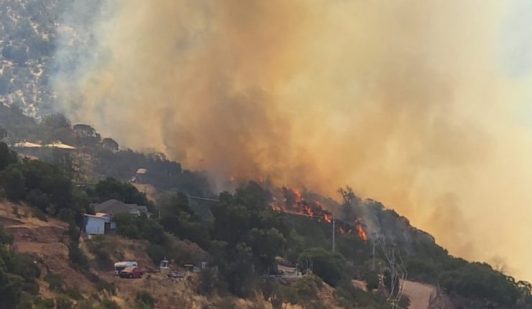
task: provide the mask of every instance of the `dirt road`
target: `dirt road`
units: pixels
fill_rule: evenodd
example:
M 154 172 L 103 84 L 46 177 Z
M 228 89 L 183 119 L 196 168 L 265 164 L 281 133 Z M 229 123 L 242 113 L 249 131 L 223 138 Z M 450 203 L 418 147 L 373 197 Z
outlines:
M 403 293 L 408 296 L 410 300 L 410 304 L 409 309 L 425 309 L 429 308 L 429 301 L 431 296 L 434 291 L 435 293 L 435 287 L 431 285 L 405 280 L 407 281 L 403 281 L 404 286 L 403 287 Z

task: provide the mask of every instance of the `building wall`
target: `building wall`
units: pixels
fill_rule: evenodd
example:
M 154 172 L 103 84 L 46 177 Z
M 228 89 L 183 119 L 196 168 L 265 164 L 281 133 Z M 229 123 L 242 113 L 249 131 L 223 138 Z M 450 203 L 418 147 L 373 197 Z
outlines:
M 86 218 L 85 231 L 87 234 L 100 235 L 104 234 L 105 232 L 105 222 L 109 222 L 109 218 L 84 217 Z M 111 224 L 111 229 L 113 228 L 113 224 Z

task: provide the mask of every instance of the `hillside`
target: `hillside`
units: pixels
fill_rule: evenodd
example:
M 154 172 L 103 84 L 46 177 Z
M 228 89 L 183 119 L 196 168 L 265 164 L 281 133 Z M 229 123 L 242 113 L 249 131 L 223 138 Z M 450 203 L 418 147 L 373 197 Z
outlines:
M 0 125 L 5 128 L 8 142 L 24 157 L 41 160 L 56 166 L 56 171 L 34 161 L 21 160 L 0 175 L 5 183 L 18 168 L 26 178 L 32 176 L 32 170 L 65 178 L 57 188 L 31 184 L 24 193 L 16 193 L 16 198 L 5 192 L 7 198 L 25 201 L 44 212 L 67 221 L 75 217 L 79 226 L 81 212 L 90 211 L 87 203 L 112 197 L 147 204 L 162 215 L 161 219 L 148 223 L 180 239 L 195 242 L 222 268 L 227 267 L 224 280 L 229 280 L 221 290 L 247 299 L 252 292 L 237 286 L 243 283 L 230 282 L 234 269 L 244 266 L 230 265 L 231 258 L 242 259 L 239 245 L 259 241 L 250 250 L 249 262 L 269 273 L 275 264 L 270 258 L 263 260 L 262 255 L 282 255 L 294 264 L 310 258 L 336 259 L 332 278 L 322 274 L 325 283 L 306 282 L 315 292 L 330 284 L 337 290 L 328 290 L 337 305 L 356 304 L 380 304 L 386 292 L 363 294 L 352 286 L 341 285 L 343 273 L 369 283 L 398 265 L 402 270 L 395 275 L 393 282 L 407 275 L 409 279 L 441 287 L 437 295 L 447 294 L 455 306 L 471 307 L 494 303 L 494 308 L 503 308 L 510 304 L 522 304 L 529 299 L 530 287 L 527 283 L 494 271 L 488 264 L 472 263 L 450 256 L 447 251 L 436 244 L 432 236 L 410 225 L 408 220 L 377 201 L 360 199 L 350 188 L 342 188 L 338 197 L 325 197 L 310 191 L 276 187 L 266 183 L 235 183 L 236 192 L 215 194 L 210 187 L 205 174 L 183 169 L 179 163 L 170 161 L 161 154 L 145 154 L 122 148 L 111 138 L 102 138 L 94 128 L 84 124 L 72 125 L 64 116 L 56 114 L 45 117 L 40 121 L 30 118 L 15 108 L 0 106 Z M 38 254 L 41 247 L 46 252 L 52 246 L 56 255 L 49 258 L 49 265 L 73 280 L 87 293 L 96 289 L 97 284 L 66 265 L 65 260 L 69 254 L 69 241 L 59 235 L 68 227 L 59 221 L 47 225 L 33 220 L 36 231 L 27 231 L 10 220 L 7 231 L 15 233 L 16 245 L 26 249 L 22 252 Z M 133 232 L 122 230 L 121 235 L 133 239 L 151 242 L 134 253 L 135 258 L 148 254 L 147 262 L 154 270 L 159 260 L 168 255 L 179 256 L 174 246 L 148 235 L 142 230 Z M 54 145 L 60 142 L 74 149 L 65 150 L 41 146 L 37 149 L 17 146 L 21 141 L 39 145 Z M 331 218 L 336 222 L 336 255 L 325 254 L 331 249 Z M 285 291 L 280 297 L 284 302 L 301 303 L 300 298 Z M 42 275 L 38 281 L 44 297 L 55 297 L 42 282 Z M 103 280 L 115 281 L 91 266 L 90 270 Z M 399 254 L 402 259 L 400 263 L 389 261 L 389 254 Z M 131 302 L 131 293 L 123 299 L 118 288 L 117 301 Z M 64 190 L 65 183 L 71 183 L 66 197 L 55 196 Z M 54 235 L 54 242 L 48 245 L 41 235 Z M 270 236 L 273 246 L 263 253 L 262 244 L 266 244 Z M 262 212 L 278 218 L 272 221 L 263 219 Z M 258 275 L 251 267 L 248 280 Z M 248 208 L 254 215 L 250 217 L 241 213 Z M 82 240 L 79 247 L 90 255 Z M 136 187 L 149 196 L 141 198 Z M 261 227 L 265 230 L 256 235 L 255 227 Z M 37 242 L 24 242 L 26 235 Z M 114 177 L 120 181 L 107 181 L 105 177 Z M 120 182 L 134 181 L 135 187 Z M 124 221 L 125 225 L 145 223 Z M 215 299 L 202 295 L 199 299 Z M 402 298 L 396 289 L 397 301 Z M 161 291 L 150 290 L 154 296 Z M 147 170 L 141 174 L 137 173 L 139 169 Z M 162 299 L 173 299 L 165 294 Z M 231 247 L 218 247 L 224 243 Z M 416 298 L 416 294 L 404 293 Z
M 38 116 L 39 109 L 44 109 L 51 104 L 54 96 L 50 86 L 50 73 L 53 67 L 53 57 L 55 49 L 55 42 L 57 35 L 57 27 L 65 1 L 57 0 L 36 1 L 32 0 L 3 1 L 0 12 L 0 102 L 6 105 L 18 107 L 29 115 Z
M 434 242 L 431 236 L 411 226 L 406 218 L 372 200 L 360 200 L 349 187 L 341 190 L 343 203 L 306 191 L 301 192 L 288 188 L 280 189 L 256 182 L 242 183 L 233 193 L 223 192 L 201 204 L 195 197 L 176 191 L 157 194 L 151 185 L 152 202 L 131 184 L 108 178 L 93 184 L 74 185 L 73 179 L 79 179 L 70 170 L 38 161 L 19 158 L 0 142 L 0 184 L 2 195 L 16 203 L 2 202 L 0 209 L 0 222 L 5 236 L 1 236 L 6 262 L 18 255 L 21 263 L 31 263 L 33 271 L 29 274 L 15 264 L 6 269 L 9 278 L 22 278 L 27 282 L 10 292 L 17 296 L 17 303 L 65 303 L 78 307 L 86 303 L 127 307 L 141 303 L 158 308 L 169 308 L 178 303 L 187 308 L 207 306 L 253 308 L 257 303 L 278 308 L 284 304 L 315 308 L 388 308 L 392 306 L 417 306 L 421 303 L 451 303 L 457 307 L 525 308 L 531 300 L 529 285 L 493 270 L 489 265 L 469 262 L 451 256 Z M 110 198 L 147 206 L 156 216 L 152 217 L 125 215 L 113 217 L 117 225 L 117 233 L 89 239 L 81 232 L 84 228 L 83 213 L 93 213 L 91 202 L 103 202 Z M 185 264 L 199 265 L 207 261 L 207 268 L 175 283 L 158 272 L 158 263 L 168 257 L 174 270 L 182 271 Z M 140 280 L 128 280 L 115 277 L 112 265 L 117 260 L 137 260 L 148 273 Z M 411 280 L 432 284 L 432 288 L 416 283 Z M 303 275 L 289 275 L 297 271 Z
M 222 190 L 211 185 L 208 171 L 191 170 L 161 153 L 124 147 L 112 136 L 104 136 L 90 123 L 75 123 L 53 108 L 59 101 L 53 87 L 55 73 L 78 69 L 77 57 L 84 57 L 86 40 L 90 33 L 82 33 L 70 23 L 82 26 L 94 12 L 86 7 L 82 20 L 65 20 L 64 11 L 71 5 L 92 5 L 101 1 L 92 2 L 57 0 L 4 0 L 0 10 L 0 308 L 322 308 L 532 308 L 532 285 L 493 268 L 490 264 L 465 260 L 451 255 L 430 234 L 411 225 L 409 220 L 388 205 L 359 196 L 356 188 L 342 187 L 335 196 L 325 196 L 304 188 L 281 187 L 260 179 L 229 179 Z M 111 214 L 116 230 L 101 236 L 85 234 L 87 216 L 96 215 L 94 206 L 111 199 L 130 205 L 146 206 L 149 215 Z M 135 260 L 147 273 L 140 279 L 123 279 L 114 275 L 113 263 L 122 260 Z M 169 260 L 175 277 L 167 276 L 158 268 L 161 260 Z M 61 43 L 72 47 L 67 54 L 57 54 Z M 191 265 L 202 269 L 196 273 L 183 265 Z M 252 131 L 243 143 L 261 133 Z
M 67 234 L 69 224 L 50 217 L 36 217 L 32 208 L 3 201 L 0 205 L 0 224 L 6 232 L 14 236 L 14 241 L 11 247 L 14 251 L 31 256 L 42 271 L 37 281 L 39 288 L 39 296 L 45 299 L 60 299 L 66 295 L 72 299 L 72 303 L 85 306 L 93 302 L 93 306 L 108 296 L 123 308 L 135 306 L 135 297 L 139 291 L 147 292 L 158 300 L 156 308 L 171 308 L 177 306 L 181 308 L 217 308 L 219 303 L 236 303 L 235 308 L 253 308 L 253 304 L 230 297 L 207 297 L 197 294 L 197 277 L 193 276 L 186 280 L 173 281 L 160 274 L 144 251 L 148 243 L 125 239 L 118 236 L 110 236 L 106 241 L 112 244 L 114 252 L 119 252 L 122 259 L 127 260 L 136 260 L 150 272 L 149 276 L 136 280 L 121 279 L 115 276 L 111 263 L 100 268 L 96 257 L 86 248 L 91 242 L 88 238 L 84 240 L 83 246 L 92 266 L 91 274 L 87 275 L 72 265 L 69 261 Z M 48 280 L 54 276 L 55 281 Z

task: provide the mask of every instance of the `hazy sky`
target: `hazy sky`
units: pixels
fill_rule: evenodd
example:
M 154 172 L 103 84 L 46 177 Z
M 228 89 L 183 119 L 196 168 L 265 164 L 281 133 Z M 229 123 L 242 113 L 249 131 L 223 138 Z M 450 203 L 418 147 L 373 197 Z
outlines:
M 439 1 L 411 0 L 383 1 L 355 0 L 272 0 L 264 1 L 106 0 L 87 15 L 87 7 L 74 5 L 64 19 L 79 32 L 64 31 L 57 59 L 61 69 L 54 82 L 65 112 L 78 121 L 89 122 L 129 147 L 158 149 L 194 168 L 209 170 L 221 189 L 226 177 L 267 178 L 281 185 L 302 186 L 333 195 L 337 187 L 349 184 L 362 196 L 377 199 L 408 217 L 413 224 L 435 235 L 438 242 L 454 253 L 468 258 L 492 262 L 525 279 L 531 280 L 532 240 L 532 78 L 532 1 L 445 0 Z M 80 38 L 89 42 L 84 50 L 72 43 Z

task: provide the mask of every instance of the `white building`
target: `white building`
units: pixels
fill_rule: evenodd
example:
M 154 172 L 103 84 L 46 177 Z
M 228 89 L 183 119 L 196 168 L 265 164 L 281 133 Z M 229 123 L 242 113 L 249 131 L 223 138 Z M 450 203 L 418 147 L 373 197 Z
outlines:
M 116 223 L 112 222 L 112 217 L 110 214 L 102 213 L 97 213 L 94 215 L 88 214 L 84 214 L 84 219 L 85 233 L 89 235 L 102 235 L 106 233 L 112 232 L 116 230 Z

